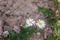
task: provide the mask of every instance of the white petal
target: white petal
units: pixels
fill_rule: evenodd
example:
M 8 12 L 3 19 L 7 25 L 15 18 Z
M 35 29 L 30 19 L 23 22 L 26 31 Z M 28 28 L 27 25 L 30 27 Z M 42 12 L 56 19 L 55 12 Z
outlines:
M 36 24 L 38 28 L 45 28 L 45 24 L 46 25 L 44 20 L 41 20 L 39 19 Z M 40 20 L 42 23 L 42 25 L 39 25 Z
M 33 26 L 34 23 L 35 25 L 35 21 L 32 19 L 30 18 L 26 20 L 26 24 L 29 26 Z M 32 21 L 31 25 L 30 22 L 29 24 L 30 20 L 32 20 Z

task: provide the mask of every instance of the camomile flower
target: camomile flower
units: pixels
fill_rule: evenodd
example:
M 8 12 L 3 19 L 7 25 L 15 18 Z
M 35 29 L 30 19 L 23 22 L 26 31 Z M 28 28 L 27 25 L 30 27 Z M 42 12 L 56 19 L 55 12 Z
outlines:
M 28 26 L 33 26 L 35 23 L 36 22 L 32 19 L 30 18 L 26 20 L 27 27 Z
M 45 28 L 45 24 L 46 25 L 44 20 L 38 20 L 36 24 L 38 28 L 42 28 L 41 29 Z

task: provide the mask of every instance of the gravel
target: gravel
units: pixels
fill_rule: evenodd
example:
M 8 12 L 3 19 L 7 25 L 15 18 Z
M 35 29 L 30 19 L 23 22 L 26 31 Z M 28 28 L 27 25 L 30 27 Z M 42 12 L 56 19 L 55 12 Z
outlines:
M 0 0 L 0 18 L 2 18 L 2 20 L 5 23 L 3 24 L 0 22 L 0 34 L 2 32 L 2 30 L 13 30 L 14 29 L 15 31 L 19 32 L 20 29 L 19 30 L 16 30 L 14 29 L 14 26 L 18 27 L 19 28 L 20 24 L 25 24 L 25 21 L 27 18 L 32 18 L 36 20 L 41 19 L 47 21 L 45 18 L 42 12 L 38 12 L 38 6 L 40 6 L 40 7 L 51 8 L 51 7 L 49 7 L 49 5 L 50 3 L 48 3 L 49 1 L 48 0 Z M 37 33 L 34 33 L 32 37 L 31 40 L 44 40 L 44 37 L 43 37 L 44 35 L 43 34 L 38 36 Z M 1 25 L 3 25 L 4 29 L 2 29 L 2 26 Z M 52 2 L 51 4 L 53 4 Z M 47 23 L 47 25 L 49 24 Z M 49 27 L 48 25 L 47 27 Z M 34 35 L 34 34 L 36 34 Z M 35 36 L 33 37 L 33 36 Z M 50 5 L 51 6 L 51 5 Z M 48 31 L 47 31 L 48 32 Z M 46 33 L 47 34 L 47 33 Z

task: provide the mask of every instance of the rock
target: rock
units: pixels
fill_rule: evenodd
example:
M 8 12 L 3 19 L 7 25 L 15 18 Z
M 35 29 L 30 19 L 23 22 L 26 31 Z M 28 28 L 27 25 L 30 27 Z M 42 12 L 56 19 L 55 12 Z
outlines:
M 9 32 L 8 31 L 4 31 L 2 35 L 3 37 L 7 37 L 9 34 Z
M 48 38 L 47 37 L 47 29 L 45 29 L 44 32 L 44 39 Z
M 44 35 L 44 39 L 48 38 L 47 37 L 47 33 L 45 31 Z
M 49 27 L 48 27 L 44 29 L 44 39 L 48 38 L 46 37 L 49 36 L 53 33 L 53 32 L 51 28 Z
M 38 32 L 37 33 L 33 33 L 33 34 L 30 39 L 31 40 L 44 40 L 44 38 L 42 34 Z
M 20 25 L 21 18 L 19 17 L 15 18 L 17 17 L 9 17 L 11 18 L 7 18 L 6 21 L 6 22 L 8 26 L 7 29 L 9 27 L 12 31 L 15 25 L 17 26 L 21 26 Z
M 39 32 L 37 32 L 38 37 L 40 35 L 42 34 Z
M 60 28 L 60 20 L 57 21 L 58 24 L 57 24 Z
M 59 13 L 59 10 L 56 10 L 56 13 Z
M 5 25 L 4 28 L 4 30 L 12 31 L 13 28 L 9 26 Z
M 60 14 L 59 10 L 56 10 L 56 15 L 59 19 L 60 18 Z
M 16 33 L 20 33 L 20 27 L 19 26 L 15 26 L 15 24 L 13 29 Z

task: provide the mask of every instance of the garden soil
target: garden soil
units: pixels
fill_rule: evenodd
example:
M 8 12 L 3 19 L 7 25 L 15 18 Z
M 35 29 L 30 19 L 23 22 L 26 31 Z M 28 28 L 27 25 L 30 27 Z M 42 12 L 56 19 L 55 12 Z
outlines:
M 18 32 L 22 30 L 19 29 L 20 25 L 21 24 L 25 24 L 26 19 L 28 18 L 32 18 L 37 21 L 38 19 L 45 20 L 46 22 L 46 28 L 45 28 L 43 33 L 33 33 L 30 39 L 31 40 L 44 40 L 47 36 L 52 34 L 52 29 L 50 25 L 49 25 L 43 13 L 38 11 L 38 7 L 42 7 L 49 8 L 54 10 L 54 5 L 53 7 L 54 3 L 53 5 L 53 0 L 0 0 L 0 37 L 1 39 L 1 35 L 3 31 L 8 30 L 13 30 L 18 33 L 20 33 Z

